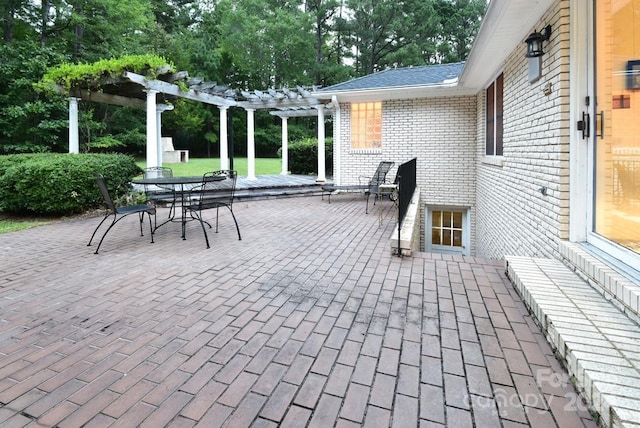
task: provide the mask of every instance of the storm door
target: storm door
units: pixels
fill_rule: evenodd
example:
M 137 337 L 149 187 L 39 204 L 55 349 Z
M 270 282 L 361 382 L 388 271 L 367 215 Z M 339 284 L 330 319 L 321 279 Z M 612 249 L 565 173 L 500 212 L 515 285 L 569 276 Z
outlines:
M 594 2 L 595 50 L 595 98 L 590 122 L 593 128 L 589 139 L 592 175 L 592 203 L 590 220 L 591 224 L 590 242 L 609 241 L 604 245 L 612 245 L 606 250 L 620 260 L 637 262 L 640 251 L 640 0 L 598 0 Z

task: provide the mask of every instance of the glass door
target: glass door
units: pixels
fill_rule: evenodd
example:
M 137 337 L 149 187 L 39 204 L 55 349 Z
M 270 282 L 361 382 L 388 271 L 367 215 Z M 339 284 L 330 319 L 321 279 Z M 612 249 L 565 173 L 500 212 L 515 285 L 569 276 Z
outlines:
M 603 238 L 624 253 L 633 257 L 640 253 L 640 0 L 596 0 L 595 5 L 595 86 L 595 130 L 592 134 L 593 154 L 593 197 L 592 230 L 598 238 Z M 617 257 L 624 260 L 628 258 Z

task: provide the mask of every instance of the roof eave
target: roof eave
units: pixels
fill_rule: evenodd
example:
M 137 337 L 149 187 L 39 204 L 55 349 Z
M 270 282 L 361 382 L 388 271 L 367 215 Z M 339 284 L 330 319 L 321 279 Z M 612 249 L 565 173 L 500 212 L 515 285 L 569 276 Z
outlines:
M 324 91 L 315 92 L 314 96 L 320 99 L 332 99 L 334 96 L 341 102 L 387 101 L 385 100 L 407 99 L 430 98 L 449 96 L 462 96 L 475 95 L 475 92 L 459 86 L 456 81 L 441 84 L 378 88 L 372 89 L 348 90 Z
M 508 56 L 521 44 L 537 23 L 556 0 L 491 0 L 470 53 L 460 75 L 460 85 L 466 88 L 481 90 L 490 82 L 501 69 Z

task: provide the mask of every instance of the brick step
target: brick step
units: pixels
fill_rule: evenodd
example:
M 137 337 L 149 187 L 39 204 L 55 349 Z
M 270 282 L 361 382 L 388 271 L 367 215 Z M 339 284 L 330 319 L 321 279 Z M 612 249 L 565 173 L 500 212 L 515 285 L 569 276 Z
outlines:
M 565 364 L 569 374 L 575 378 L 576 389 L 582 394 L 592 410 L 598 414 L 604 426 L 632 428 L 640 427 L 640 326 L 559 260 L 506 256 L 507 274 L 531 311 L 538 320 L 547 339 Z
M 559 251 L 563 261 L 567 266 L 572 266 L 579 275 L 609 299 L 636 322 L 640 324 L 640 274 L 630 267 L 619 263 L 616 267 L 619 270 L 613 270 L 611 262 L 607 263 L 597 257 L 593 250 L 588 251 L 583 244 L 561 241 L 559 247 Z

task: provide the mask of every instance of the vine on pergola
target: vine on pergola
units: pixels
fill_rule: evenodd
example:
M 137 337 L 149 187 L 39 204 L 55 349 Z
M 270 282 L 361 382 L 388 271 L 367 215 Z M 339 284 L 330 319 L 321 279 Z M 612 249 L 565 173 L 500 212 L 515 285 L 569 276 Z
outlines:
M 145 99 L 144 89 L 157 89 L 164 97 L 163 102 L 170 103 L 173 97 L 182 97 L 220 106 L 236 106 L 254 109 L 267 108 L 279 110 L 284 115 L 308 111 L 309 115 L 313 114 L 312 109 L 324 104 L 316 98 L 312 88 L 296 87 L 296 89 L 283 88 L 278 90 L 271 88 L 264 91 L 235 89 L 196 77 L 191 79 L 186 71 L 176 72 L 174 65 L 160 56 L 150 54 L 146 55 L 129 55 L 118 58 L 103 60 L 90 64 L 73 64 L 65 63 L 50 68 L 40 81 L 34 85 L 37 91 L 51 91 L 92 101 L 117 103 L 142 107 L 137 101 Z M 110 101 L 105 97 L 97 97 L 102 94 L 111 96 Z M 123 99 L 136 100 L 125 103 Z
M 154 79 L 163 74 L 174 72 L 175 68 L 170 62 L 159 56 L 152 54 L 145 55 L 129 55 L 118 58 L 104 59 L 91 64 L 82 63 L 78 64 L 65 63 L 49 68 L 40 81 L 34 85 L 37 91 L 54 91 L 59 93 L 60 89 L 69 92 L 80 87 L 85 88 L 90 87 L 99 88 L 104 80 L 117 78 L 127 71 L 143 75 L 150 79 Z

